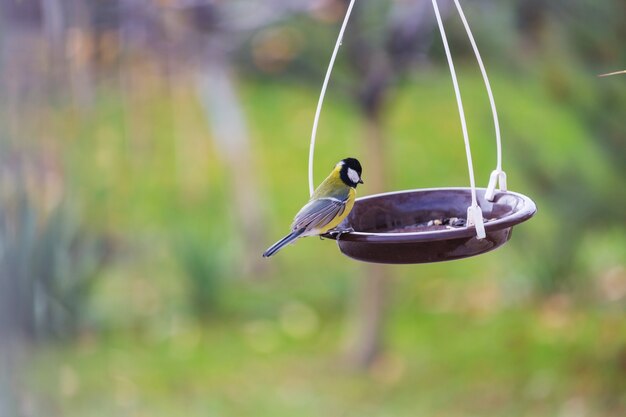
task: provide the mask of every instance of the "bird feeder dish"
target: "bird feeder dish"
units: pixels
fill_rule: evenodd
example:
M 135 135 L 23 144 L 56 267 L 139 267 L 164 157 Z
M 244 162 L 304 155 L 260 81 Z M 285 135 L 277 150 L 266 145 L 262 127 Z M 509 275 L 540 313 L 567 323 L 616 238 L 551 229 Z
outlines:
M 531 218 L 536 213 L 536 207 L 532 200 L 525 196 L 514 192 L 496 192 L 492 202 L 485 199 L 486 189 L 477 189 L 478 200 L 485 219 L 485 238 L 478 240 L 474 227 L 454 226 L 444 224 L 450 219 L 464 219 L 471 196 L 471 188 L 436 188 L 393 192 L 368 196 L 357 199 L 352 211 L 338 228 L 355 230 L 344 234 L 329 234 L 324 237 L 336 239 L 341 252 L 349 257 L 360 261 L 390 264 L 407 264 L 439 262 L 460 259 L 485 253 L 500 247 L 509 240 L 514 226 Z

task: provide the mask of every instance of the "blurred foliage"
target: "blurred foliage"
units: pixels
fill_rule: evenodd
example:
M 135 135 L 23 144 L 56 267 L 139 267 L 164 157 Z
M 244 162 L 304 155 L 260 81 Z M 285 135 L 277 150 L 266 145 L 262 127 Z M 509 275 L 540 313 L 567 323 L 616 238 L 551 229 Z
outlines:
M 483 256 L 451 263 L 388 268 L 393 278 L 384 355 L 361 375 L 344 370 L 336 356 L 349 323 L 343 321 L 355 288 L 364 276 L 364 266 L 340 256 L 333 242 L 306 238 L 270 261 L 242 269 L 245 239 L 232 190 L 238 164 L 225 159 L 199 99 L 197 79 L 212 65 L 222 65 L 238 79 L 234 86 L 249 128 L 254 181 L 238 183 L 257 188 L 263 200 L 244 209 L 264 212 L 268 246 L 281 235 L 308 196 L 306 186 L 308 137 L 318 90 L 345 4 L 344 0 L 247 2 L 175 1 L 61 1 L 3 3 L 1 108 L 2 156 L 10 155 L 5 142 L 29 155 L 42 154 L 29 167 L 48 174 L 34 177 L 2 171 L 0 194 L 0 324 L 44 341 L 73 335 L 72 344 L 39 346 L 28 354 L 26 377 L 14 380 L 25 415 L 200 415 L 493 416 L 622 417 L 626 412 L 626 331 L 624 317 L 626 297 L 626 194 L 622 183 L 626 173 L 626 82 L 624 76 L 597 78 L 597 74 L 624 68 L 624 2 L 580 0 L 482 1 L 463 2 L 491 78 L 502 124 L 505 166 L 511 189 L 531 196 L 538 203 L 538 216 L 516 229 L 509 245 Z M 390 189 L 467 185 L 467 177 L 453 93 L 437 33 L 425 28 L 414 45 L 395 22 L 406 20 L 413 2 L 382 1 L 357 3 L 355 26 L 371 48 L 406 53 L 408 71 L 390 81 L 381 112 Z M 366 65 L 343 52 L 339 57 L 320 125 L 315 170 L 317 182 L 339 158 L 351 155 L 362 159 L 366 184 L 358 193 L 368 195 L 363 116 L 357 105 Z M 484 87 L 459 20 L 449 13 L 446 23 L 465 100 L 477 178 L 484 185 L 495 162 L 492 122 Z M 111 254 L 101 234 L 114 236 L 120 249 Z M 48 166 L 49 156 L 59 155 L 61 168 Z M 350 27 L 345 47 L 355 39 Z
M 186 290 L 191 313 L 201 322 L 205 322 L 219 313 L 220 291 L 220 286 L 224 284 L 225 267 L 219 252 L 221 249 L 219 244 L 212 243 L 205 238 L 192 237 L 188 234 L 175 241 L 173 253 L 181 268 L 182 274 L 187 280 Z
M 80 224 L 76 211 L 72 209 L 67 201 L 41 199 L 47 193 L 32 182 L 37 180 L 22 167 L 29 165 L 17 162 L 10 171 L 5 164 L 3 171 L 6 180 L 10 178 L 10 186 L 6 181 L 0 199 L 0 240 L 1 244 L 0 269 L 3 273 L 0 277 L 0 329 L 2 333 L 20 339 L 43 341 L 53 339 L 65 339 L 76 334 L 80 327 L 86 323 L 87 304 L 93 285 L 106 253 L 105 241 Z

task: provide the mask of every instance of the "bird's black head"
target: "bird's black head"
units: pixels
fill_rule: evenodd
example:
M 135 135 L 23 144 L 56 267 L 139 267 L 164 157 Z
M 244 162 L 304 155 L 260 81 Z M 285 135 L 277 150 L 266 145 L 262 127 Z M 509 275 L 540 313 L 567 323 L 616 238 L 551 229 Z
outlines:
M 359 184 L 363 184 L 361 177 L 362 172 L 362 168 L 360 163 L 357 159 L 351 158 L 346 158 L 339 162 L 340 168 L 340 177 L 343 182 L 347 185 L 355 188 Z

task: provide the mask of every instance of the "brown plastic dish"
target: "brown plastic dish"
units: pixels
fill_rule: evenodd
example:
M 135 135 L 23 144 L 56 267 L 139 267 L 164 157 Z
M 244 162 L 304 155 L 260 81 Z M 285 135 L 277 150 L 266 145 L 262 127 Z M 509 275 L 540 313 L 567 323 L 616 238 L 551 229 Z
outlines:
M 471 188 L 439 188 L 411 190 L 366 196 L 356 200 L 354 208 L 338 229 L 355 230 L 338 236 L 324 235 L 328 238 L 336 239 L 340 250 L 347 256 L 360 261 L 391 264 L 410 264 L 446 261 L 475 256 L 495 249 L 507 242 L 510 238 L 513 226 L 529 219 L 536 213 L 536 206 L 530 198 L 514 192 L 497 192 L 492 203 L 484 199 L 485 189 L 477 189 L 477 198 L 485 219 L 486 239 L 477 239 L 474 227 L 455 227 L 431 224 L 433 220 L 456 218 L 465 219 L 467 215 L 467 209 L 471 202 Z

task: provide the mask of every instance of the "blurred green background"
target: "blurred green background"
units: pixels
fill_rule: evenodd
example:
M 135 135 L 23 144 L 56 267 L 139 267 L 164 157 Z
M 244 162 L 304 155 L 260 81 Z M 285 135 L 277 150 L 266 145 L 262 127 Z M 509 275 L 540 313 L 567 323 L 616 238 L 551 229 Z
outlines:
M 0 34 L 0 416 L 360 416 L 498 416 L 617 417 L 626 414 L 626 74 L 598 78 L 599 74 L 626 69 L 626 5 L 621 0 L 477 0 L 462 2 L 485 61 L 499 110 L 509 188 L 533 197 L 540 210 L 534 219 L 516 228 L 511 243 L 492 253 L 451 263 L 405 266 L 369 266 L 341 256 L 334 242 L 306 238 L 270 260 L 260 259 L 264 249 L 287 232 L 293 215 L 308 198 L 307 177 L 308 138 L 323 76 L 347 3 L 342 0 L 159 0 L 2 0 Z M 464 151 L 453 92 L 430 0 L 364 0 L 357 3 L 331 83 L 319 130 L 315 170 L 318 183 L 339 159 L 352 155 L 363 162 L 365 183 L 358 195 L 398 189 L 468 185 Z M 440 2 L 456 63 L 467 114 L 478 184 L 485 186 L 495 163 L 495 140 L 487 96 L 472 51 L 452 2 Z

